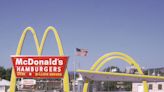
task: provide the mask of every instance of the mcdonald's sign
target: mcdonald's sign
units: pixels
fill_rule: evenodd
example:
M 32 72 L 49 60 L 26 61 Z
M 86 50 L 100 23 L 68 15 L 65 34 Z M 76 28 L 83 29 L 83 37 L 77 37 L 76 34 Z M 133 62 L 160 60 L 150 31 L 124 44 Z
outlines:
M 49 26 L 45 31 L 40 44 L 39 43 L 35 30 L 31 27 L 27 27 L 23 32 L 17 47 L 16 54 L 16 55 L 12 57 L 12 59 L 14 67 L 12 68 L 12 72 L 10 86 L 10 92 L 15 92 L 16 82 L 16 78 L 19 77 L 31 77 L 29 78 L 38 77 L 50 77 L 49 74 L 51 70 L 51 74 L 52 73 L 54 73 L 54 75 L 52 74 L 54 76 L 50 76 L 53 77 L 59 78 L 63 77 L 63 88 L 64 92 L 69 92 L 69 84 L 68 71 L 66 68 L 65 70 L 67 62 L 68 58 L 68 57 L 64 55 L 64 53 L 61 41 L 59 36 L 55 28 L 51 26 Z M 42 53 L 45 41 L 47 37 L 49 31 L 53 31 L 57 44 L 58 48 L 59 49 L 55 51 L 59 51 L 59 56 L 42 56 Z M 33 36 L 35 43 L 38 55 L 39 56 L 22 56 L 21 53 L 23 45 L 27 32 L 31 32 Z M 21 67 L 26 66 L 26 67 L 33 66 L 35 67 L 39 65 L 37 64 L 41 64 L 38 66 L 42 66 L 42 67 L 38 72 L 38 73 L 43 72 L 41 73 L 46 73 L 46 71 L 48 71 L 48 75 L 45 74 L 44 76 L 39 74 L 35 73 L 36 70 L 30 70 L 28 73 L 27 70 L 23 73 L 23 72 L 25 68 L 21 68 Z M 51 66 L 52 70 L 50 67 L 46 67 L 46 66 L 45 62 L 41 62 L 41 60 L 44 61 L 49 62 L 48 65 Z M 57 74 L 57 73 L 61 73 L 62 74 Z M 49 69 L 46 69 L 46 68 L 50 68 Z M 46 70 L 42 69 L 45 68 L 45 69 Z M 31 69 L 31 67 L 29 68 Z M 18 72 L 19 70 L 19 74 Z M 53 60 L 55 61 L 52 61 Z M 21 69 L 18 69 L 19 68 Z
M 16 77 L 25 78 L 63 78 L 64 72 L 67 64 L 68 58 L 67 56 L 11 56 L 14 67 L 15 73 L 16 73 Z

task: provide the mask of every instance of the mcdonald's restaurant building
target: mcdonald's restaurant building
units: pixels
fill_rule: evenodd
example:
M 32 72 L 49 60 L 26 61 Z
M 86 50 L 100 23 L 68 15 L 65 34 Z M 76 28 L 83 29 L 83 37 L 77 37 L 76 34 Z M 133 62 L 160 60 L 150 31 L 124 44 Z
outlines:
M 164 82 L 148 82 L 148 84 L 149 92 L 164 92 Z M 160 68 L 157 68 L 147 69 L 145 72 L 146 75 L 161 76 L 164 76 L 164 67 Z M 143 84 L 141 83 L 132 83 L 132 92 L 143 92 Z

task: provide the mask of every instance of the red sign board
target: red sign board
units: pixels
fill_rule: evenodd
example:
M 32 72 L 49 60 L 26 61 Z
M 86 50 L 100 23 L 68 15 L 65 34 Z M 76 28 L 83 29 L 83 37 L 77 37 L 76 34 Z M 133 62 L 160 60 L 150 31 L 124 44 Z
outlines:
M 63 78 L 65 70 L 67 66 L 68 56 L 11 56 L 14 67 L 15 73 L 16 73 L 16 77 L 31 78 Z

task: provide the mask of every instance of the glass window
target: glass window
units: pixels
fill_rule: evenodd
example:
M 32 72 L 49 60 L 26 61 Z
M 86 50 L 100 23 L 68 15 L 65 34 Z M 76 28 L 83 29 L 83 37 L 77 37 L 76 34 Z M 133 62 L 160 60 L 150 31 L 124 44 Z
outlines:
M 151 84 L 149 84 L 149 90 L 152 90 L 153 89 L 153 85 Z
M 162 84 L 158 84 L 158 90 L 162 90 Z

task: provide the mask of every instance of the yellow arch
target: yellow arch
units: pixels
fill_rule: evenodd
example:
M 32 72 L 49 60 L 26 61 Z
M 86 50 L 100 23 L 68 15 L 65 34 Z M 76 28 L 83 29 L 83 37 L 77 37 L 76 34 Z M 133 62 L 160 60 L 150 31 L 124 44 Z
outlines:
M 49 31 L 53 31 L 54 35 L 55 36 L 59 51 L 59 55 L 62 56 L 64 55 L 62 44 L 59 36 L 56 29 L 54 27 L 50 26 L 45 30 L 40 46 L 40 53 L 42 53 L 42 50 L 46 39 Z M 66 69 L 65 71 L 63 83 L 64 85 L 64 92 L 69 92 L 70 88 L 69 90 L 69 81 L 68 74 L 68 70 Z
M 125 61 L 131 65 L 132 65 L 136 68 L 139 73 L 139 74 L 143 74 L 142 70 L 138 64 L 134 61 L 134 59 L 127 55 L 123 53 L 119 52 L 114 52 L 106 54 L 99 58 L 91 68 L 90 70 L 93 71 L 98 71 L 104 64 L 110 60 L 119 58 L 120 59 L 124 60 Z M 83 92 L 87 92 L 88 88 L 89 80 L 86 79 L 85 84 L 84 82 Z M 144 88 L 144 92 L 148 92 L 148 88 L 147 83 L 146 81 L 143 81 Z
M 39 51 L 39 44 L 37 36 L 33 28 L 31 27 L 27 27 L 23 32 L 17 47 L 16 54 L 16 55 L 20 55 L 22 50 L 23 43 L 27 32 L 29 31 L 32 32 L 32 36 L 33 35 L 37 50 L 38 53 Z M 15 92 L 16 78 L 14 68 L 12 68 L 12 71 L 10 85 L 10 92 Z
M 105 65 L 105 63 L 106 63 L 111 60 L 116 59 L 120 59 L 128 63 L 129 64 L 131 64 L 131 62 L 129 62 L 129 60 L 123 57 L 119 56 L 113 56 L 111 57 L 110 57 L 106 59 L 102 62 L 100 64 L 98 67 L 96 67 L 95 71 L 99 71 L 101 68 L 101 67 Z
M 60 38 L 55 28 L 51 26 L 50 26 L 45 30 L 40 46 L 39 43 L 35 30 L 31 27 L 27 27 L 23 32 L 21 37 L 17 48 L 16 55 L 21 55 L 22 48 L 24 40 L 28 31 L 32 32 L 32 34 L 34 38 L 35 43 L 37 50 L 38 55 L 42 55 L 42 53 L 45 41 L 47 37 L 47 35 L 49 31 L 53 31 L 54 35 L 56 39 L 59 51 L 59 55 L 62 56 L 64 55 L 63 49 Z M 16 78 L 14 70 L 14 68 L 12 68 L 12 72 L 10 86 L 10 92 L 15 92 Z M 69 81 L 67 68 L 64 75 L 63 86 L 64 84 L 64 92 L 69 92 Z

